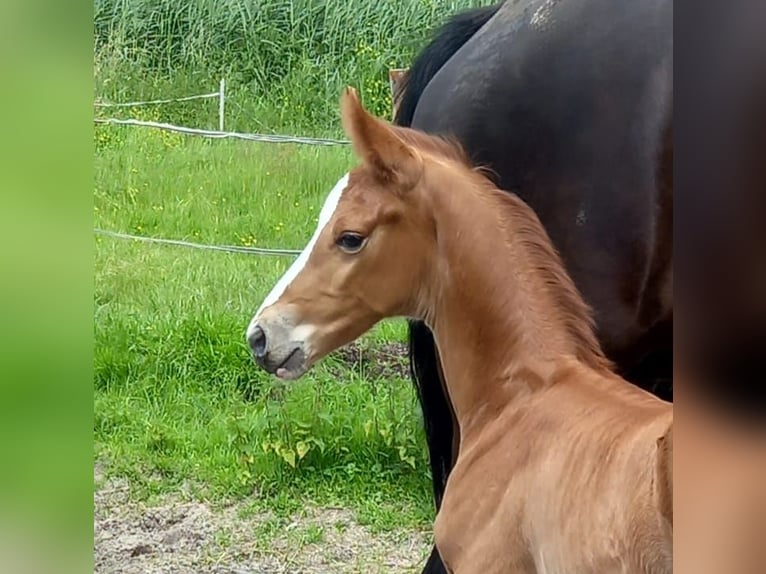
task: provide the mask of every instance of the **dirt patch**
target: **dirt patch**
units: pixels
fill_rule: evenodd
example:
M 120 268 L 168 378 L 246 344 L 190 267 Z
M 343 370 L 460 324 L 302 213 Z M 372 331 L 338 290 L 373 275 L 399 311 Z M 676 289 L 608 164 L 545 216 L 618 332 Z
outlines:
M 357 343 L 351 343 L 333 353 L 333 357 L 342 363 L 344 367 L 363 374 L 370 379 L 395 377 L 408 380 L 410 376 L 407 345 L 403 343 L 376 343 L 372 345 L 361 345 Z
M 195 573 L 240 574 L 388 572 L 420 572 L 430 549 L 428 533 L 412 531 L 373 533 L 354 519 L 353 513 L 346 509 L 310 507 L 288 519 L 278 518 L 269 513 L 252 513 L 245 502 L 224 508 L 215 508 L 205 502 L 183 500 L 180 495 L 167 497 L 150 506 L 130 500 L 129 485 L 123 481 L 109 481 L 94 493 L 94 554 L 96 574 L 178 574 Z

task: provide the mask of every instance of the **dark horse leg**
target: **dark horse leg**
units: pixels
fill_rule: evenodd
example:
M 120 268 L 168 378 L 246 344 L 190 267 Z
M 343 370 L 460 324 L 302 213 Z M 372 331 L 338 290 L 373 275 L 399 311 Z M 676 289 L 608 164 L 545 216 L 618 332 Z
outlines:
M 433 335 L 429 328 L 421 321 L 409 321 L 409 346 L 411 376 L 414 381 L 420 404 L 423 411 L 425 430 L 428 442 L 435 503 L 437 510 L 440 506 L 448 475 L 452 465 L 452 450 L 454 433 L 452 411 L 442 385 L 438 364 L 439 359 Z

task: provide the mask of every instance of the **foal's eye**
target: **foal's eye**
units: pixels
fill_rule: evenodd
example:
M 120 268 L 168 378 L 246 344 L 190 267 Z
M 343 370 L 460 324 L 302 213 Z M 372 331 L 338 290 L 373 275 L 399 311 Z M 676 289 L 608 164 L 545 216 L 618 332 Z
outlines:
M 336 241 L 339 248 L 348 253 L 355 253 L 361 250 L 367 238 L 360 234 L 351 232 L 345 232 L 340 235 Z

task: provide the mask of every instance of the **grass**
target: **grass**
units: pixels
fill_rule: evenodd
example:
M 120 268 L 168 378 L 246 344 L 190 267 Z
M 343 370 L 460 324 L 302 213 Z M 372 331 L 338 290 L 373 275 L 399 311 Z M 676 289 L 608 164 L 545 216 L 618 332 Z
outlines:
M 424 45 L 432 29 L 453 13 L 468 7 L 491 3 L 486 0 L 391 0 L 387 2 L 334 0 L 189 0 L 183 3 L 172 0 L 96 0 L 94 7 L 95 96 L 109 100 L 127 101 L 216 91 L 220 77 L 227 77 L 227 126 L 235 130 L 292 130 L 319 135 L 334 130 L 337 97 L 343 85 L 352 84 L 362 93 L 368 106 L 379 115 L 388 115 L 392 109 L 387 72 L 390 68 L 407 67 L 417 51 Z M 178 123 L 200 127 L 216 127 L 216 106 L 192 102 L 162 108 Z
M 409 380 L 377 373 L 376 365 L 351 365 L 332 355 L 300 381 L 284 385 L 253 367 L 242 334 L 255 308 L 288 265 L 291 259 L 200 251 L 96 236 L 95 299 L 95 456 L 108 475 L 128 476 L 139 497 L 187 489 L 195 496 L 216 500 L 247 497 L 257 492 L 257 504 L 288 515 L 307 501 L 353 506 L 363 522 L 379 528 L 427 523 L 433 511 L 419 409 Z M 325 195 L 351 164 L 350 150 L 201 140 L 147 129 L 98 126 L 95 132 L 97 152 L 95 160 L 94 224 L 105 229 L 210 243 L 302 248 L 311 232 Z M 371 353 L 382 342 L 405 341 L 406 325 L 400 320 L 382 324 L 362 340 L 361 351 Z
M 282 384 L 254 368 L 244 343 L 243 331 L 259 303 L 288 265 L 291 259 L 200 251 L 96 236 L 94 313 L 95 361 L 95 458 L 105 475 L 129 477 L 134 495 L 146 498 L 173 491 L 213 501 L 252 499 L 253 506 L 285 518 L 307 503 L 350 506 L 370 529 L 431 524 L 433 509 L 420 410 L 404 369 L 380 370 L 380 346 L 406 340 L 404 321 L 386 321 L 362 339 L 359 352 L 368 360 L 350 363 L 339 355 L 331 356 L 298 383 Z M 408 65 L 433 28 L 449 14 L 487 1 L 396 0 L 392 2 L 325 0 L 194 0 L 187 2 L 132 0 L 97 0 L 94 6 L 94 87 L 96 99 L 119 102 L 190 95 L 216 90 L 220 76 L 227 79 L 226 129 L 340 137 L 337 106 L 342 85 L 357 86 L 367 107 L 385 117 L 392 110 L 386 70 Z M 205 140 L 147 129 L 97 125 L 95 131 L 94 226 L 110 230 L 214 244 L 302 248 L 312 231 L 324 197 L 352 163 L 350 149 Z M 101 113 L 207 128 L 218 127 L 215 99 L 144 108 L 97 110 Z

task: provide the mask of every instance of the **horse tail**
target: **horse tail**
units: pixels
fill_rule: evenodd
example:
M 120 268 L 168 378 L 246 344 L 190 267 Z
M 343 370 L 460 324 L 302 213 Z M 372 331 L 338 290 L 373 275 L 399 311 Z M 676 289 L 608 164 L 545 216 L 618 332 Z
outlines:
M 420 96 L 430 81 L 438 71 L 499 9 L 503 2 L 495 5 L 476 8 L 462 12 L 454 16 L 438 29 L 427 46 L 419 53 L 402 81 L 400 91 L 401 97 L 394 121 L 397 125 L 410 127 Z

